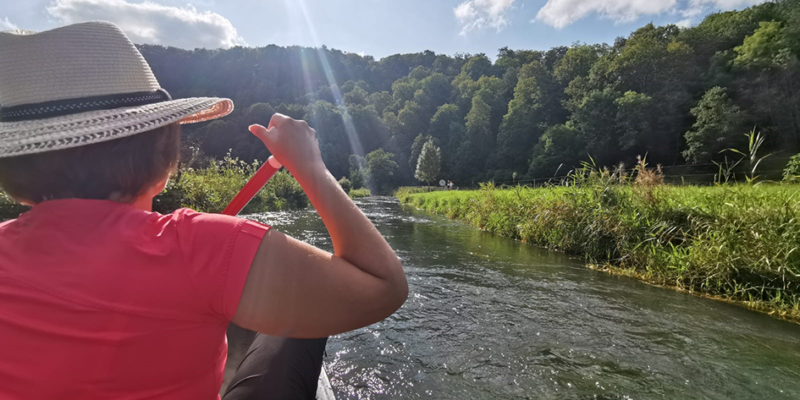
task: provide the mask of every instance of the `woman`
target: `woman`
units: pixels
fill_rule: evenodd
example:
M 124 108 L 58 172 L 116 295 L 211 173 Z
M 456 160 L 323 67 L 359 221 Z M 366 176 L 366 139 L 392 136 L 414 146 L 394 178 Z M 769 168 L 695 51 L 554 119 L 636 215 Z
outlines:
M 255 124 L 250 129 L 297 179 L 329 230 L 335 254 L 327 253 L 265 226 L 243 219 L 179 210 L 167 216 L 151 212 L 152 198 L 163 191 L 178 162 L 181 125 L 225 116 L 233 110 L 231 100 L 215 98 L 172 99 L 159 86 L 148 65 L 130 40 L 113 24 L 92 21 L 38 33 L 15 31 L 0 34 L 0 188 L 33 209 L 0 227 L 0 399 L 217 399 L 227 352 L 225 332 L 229 322 L 265 334 L 258 337 L 225 398 L 312 398 L 325 340 L 290 340 L 277 338 L 315 339 L 355 329 L 386 319 L 404 303 L 408 289 L 402 266 L 391 248 L 335 181 L 323 164 L 314 131 L 305 123 L 276 114 L 267 128 Z

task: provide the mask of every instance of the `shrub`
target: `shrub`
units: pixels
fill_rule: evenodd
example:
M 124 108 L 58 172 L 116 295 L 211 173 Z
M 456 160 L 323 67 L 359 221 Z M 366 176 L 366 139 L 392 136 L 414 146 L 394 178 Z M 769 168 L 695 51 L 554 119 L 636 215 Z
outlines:
M 208 168 L 183 170 L 169 183 L 165 191 L 154 200 L 154 210 L 163 213 L 171 212 L 178 208 L 185 207 L 204 212 L 221 212 L 242 188 L 259 167 L 257 162 L 247 163 L 229 155 L 220 161 L 212 160 Z M 304 208 L 308 205 L 308 199 L 299 184 L 288 172 L 279 171 L 244 209 L 242 213 L 252 213 Z
M 800 182 L 800 153 L 791 158 L 784 171 L 783 172 L 783 177 L 784 181 L 796 182 Z
M 345 192 L 349 193 L 353 187 L 353 186 L 350 180 L 346 177 L 342 177 L 338 182 L 339 184 Z
M 349 196 L 354 199 L 359 198 L 364 198 L 372 196 L 370 189 L 362 188 L 360 189 L 351 189 L 349 192 Z

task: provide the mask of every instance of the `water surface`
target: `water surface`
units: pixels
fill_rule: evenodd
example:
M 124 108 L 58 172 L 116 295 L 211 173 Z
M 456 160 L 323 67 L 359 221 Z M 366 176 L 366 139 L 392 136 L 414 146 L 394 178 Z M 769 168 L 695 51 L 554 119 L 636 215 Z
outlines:
M 339 399 L 709 399 L 800 399 L 800 325 L 785 322 L 729 304 L 717 302 L 666 289 L 652 287 L 629 278 L 615 277 L 585 268 L 581 260 L 482 232 L 457 222 L 406 208 L 390 198 L 371 198 L 358 203 L 401 256 L 411 285 L 409 299 L 399 312 L 382 323 L 331 338 L 325 364 Z M 331 246 L 323 225 L 314 211 L 272 213 L 250 216 L 300 239 L 329 250 Z

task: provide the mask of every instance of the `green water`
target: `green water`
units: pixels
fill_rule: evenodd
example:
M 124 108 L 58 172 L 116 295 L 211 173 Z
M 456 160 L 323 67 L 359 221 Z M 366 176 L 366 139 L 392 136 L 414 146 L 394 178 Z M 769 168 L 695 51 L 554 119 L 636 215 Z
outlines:
M 579 260 L 479 231 L 459 223 L 403 207 L 391 198 L 374 198 L 358 202 L 403 259 L 410 283 L 410 298 L 400 311 L 382 323 L 330 339 L 326 365 L 339 399 L 385 399 L 410 398 L 456 399 L 800 399 L 800 325 L 784 322 L 728 304 L 717 302 L 586 269 Z M 313 244 L 330 249 L 326 231 L 314 211 L 250 216 Z

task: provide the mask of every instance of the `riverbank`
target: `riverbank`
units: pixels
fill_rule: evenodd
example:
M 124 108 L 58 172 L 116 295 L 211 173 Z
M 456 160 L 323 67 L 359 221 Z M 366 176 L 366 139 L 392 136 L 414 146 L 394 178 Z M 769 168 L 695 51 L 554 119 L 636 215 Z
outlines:
M 171 179 L 165 191 L 154 199 L 154 212 L 169 213 L 179 208 L 190 208 L 199 212 L 216 213 L 222 212 L 260 166 L 256 163 L 249 163 L 233 158 L 227 157 L 220 161 L 212 160 L 206 168 L 198 169 L 187 168 L 182 170 Z M 291 174 L 285 171 L 278 171 L 243 210 L 241 214 L 302 209 L 308 206 L 308 199 L 301 187 Z
M 219 213 L 226 207 L 261 165 L 252 164 L 228 157 L 220 161 L 211 161 L 207 167 L 199 169 L 187 168 L 181 169 L 169 182 L 165 191 L 154 199 L 153 210 L 165 214 L 180 208 L 190 208 L 200 212 Z M 298 182 L 287 171 L 279 171 L 243 210 L 242 214 L 302 209 L 308 206 L 308 199 Z M 29 209 L 17 203 L 4 193 L 0 191 L 0 221 L 15 218 Z
M 669 286 L 742 304 L 787 319 L 800 320 L 800 185 L 780 185 L 696 187 L 609 185 L 584 185 L 579 187 L 521 188 L 499 190 L 489 185 L 478 191 L 447 191 L 421 193 L 401 189 L 396 195 L 402 202 L 430 212 L 461 220 L 479 228 L 508 237 L 585 257 L 590 266 L 614 273 L 633 276 L 654 284 Z

